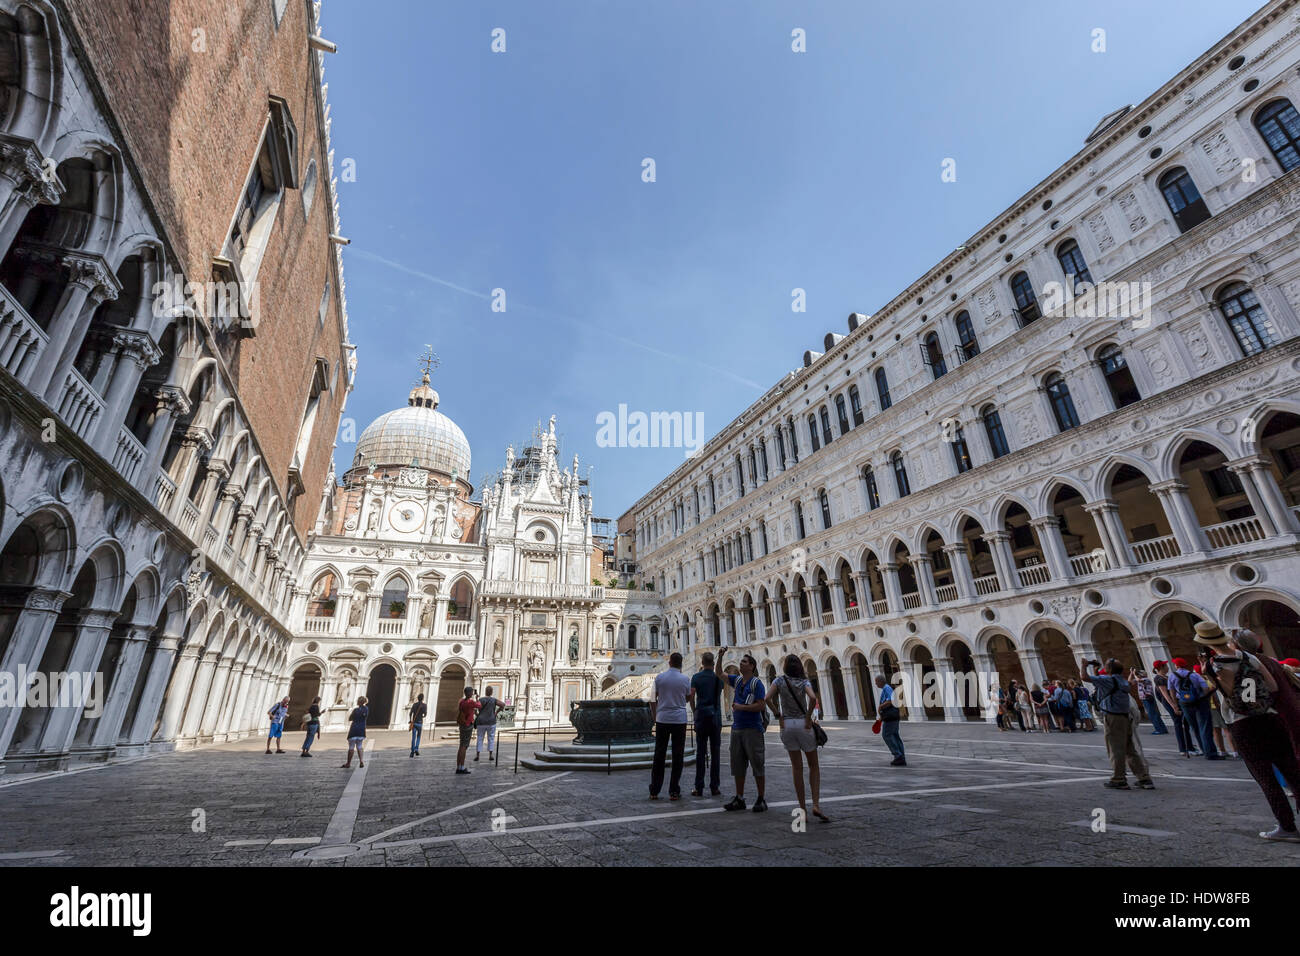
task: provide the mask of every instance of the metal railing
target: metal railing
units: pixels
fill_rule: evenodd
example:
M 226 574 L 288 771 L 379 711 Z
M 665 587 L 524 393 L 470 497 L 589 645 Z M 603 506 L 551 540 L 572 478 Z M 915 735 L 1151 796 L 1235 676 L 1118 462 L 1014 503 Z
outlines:
M 554 735 L 558 732 L 567 735 L 575 735 L 578 731 L 571 725 L 556 724 L 535 728 L 498 728 L 497 734 L 498 738 L 505 734 L 513 734 L 515 738 L 515 747 L 513 773 L 517 774 L 519 770 L 519 747 L 521 737 L 542 735 L 542 751 L 548 750 L 547 743 L 548 735 Z M 606 766 L 607 776 L 612 774 L 613 737 L 606 740 Z M 694 741 L 694 722 L 689 720 L 686 724 L 687 739 L 686 748 L 690 748 Z M 502 748 L 499 739 L 496 753 L 496 765 L 498 766 Z

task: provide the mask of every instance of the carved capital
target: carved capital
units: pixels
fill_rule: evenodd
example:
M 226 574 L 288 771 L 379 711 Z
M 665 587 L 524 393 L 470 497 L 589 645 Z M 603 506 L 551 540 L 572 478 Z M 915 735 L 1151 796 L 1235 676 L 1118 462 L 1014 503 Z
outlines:
M 63 252 L 61 263 L 68 271 L 69 282 L 86 289 L 93 299 L 100 301 L 114 300 L 121 294 L 122 286 L 102 256 L 75 251 Z

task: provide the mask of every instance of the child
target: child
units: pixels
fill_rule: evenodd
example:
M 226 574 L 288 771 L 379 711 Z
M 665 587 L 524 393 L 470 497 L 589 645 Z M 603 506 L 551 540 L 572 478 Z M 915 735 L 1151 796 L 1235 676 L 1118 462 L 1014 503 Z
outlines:
M 350 725 L 348 731 L 348 740 L 349 748 L 345 764 L 340 768 L 350 768 L 354 749 L 357 754 L 359 766 L 364 768 L 363 751 L 366 735 L 366 723 L 368 715 L 367 698 L 361 695 L 357 702 L 357 706 L 349 716 Z

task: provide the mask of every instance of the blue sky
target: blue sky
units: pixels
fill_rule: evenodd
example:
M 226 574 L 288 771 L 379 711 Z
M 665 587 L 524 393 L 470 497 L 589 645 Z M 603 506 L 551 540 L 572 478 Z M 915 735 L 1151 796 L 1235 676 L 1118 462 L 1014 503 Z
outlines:
M 336 167 L 354 159 L 357 181 L 339 183 L 351 335 L 360 352 L 357 384 L 345 414 L 361 429 L 379 414 L 405 403 L 423 344 L 431 342 L 443 363 L 433 376 L 445 412 L 472 442 L 474 485 L 503 465 L 505 444 L 526 442 L 537 422 L 557 415 L 563 461 L 580 454 L 599 515 L 615 517 L 684 460 L 681 449 L 597 448 L 597 415 L 625 403 L 631 410 L 703 413 L 705 436 L 714 434 L 792 368 L 852 311 L 873 312 L 1074 153 L 1103 114 L 1139 102 L 1252 13 L 1255 0 L 1131 0 L 878 3 L 664 0 L 647 3 L 559 0 L 491 3 L 467 0 L 326 0 L 322 27 L 341 52 L 326 59 Z M 957 183 L 940 182 L 943 158 L 957 160 Z M 807 290 L 807 312 L 790 311 L 795 286 Z M 1106 53 L 1091 52 L 1093 29 L 1106 30 Z M 505 29 L 506 53 L 491 52 L 493 29 Z M 790 50 L 795 27 L 805 30 L 807 53 Z M 491 292 L 505 289 L 506 312 L 491 311 Z M 346 469 L 355 446 L 339 441 L 338 464 Z M 655 159 L 656 182 L 641 181 L 645 157 Z

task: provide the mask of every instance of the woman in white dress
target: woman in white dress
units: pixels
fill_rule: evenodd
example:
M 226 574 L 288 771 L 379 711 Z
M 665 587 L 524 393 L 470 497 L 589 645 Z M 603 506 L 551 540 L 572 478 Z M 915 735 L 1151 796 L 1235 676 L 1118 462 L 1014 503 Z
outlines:
M 784 674 L 776 678 L 766 698 L 768 705 L 779 719 L 780 739 L 790 757 L 795 791 L 800 808 L 807 812 L 803 774 L 803 758 L 807 759 L 809 770 L 809 784 L 813 801 L 812 813 L 820 822 L 830 822 L 819 808 L 820 776 L 816 739 L 813 728 L 814 715 L 820 710 L 820 701 L 805 673 L 801 663 L 796 655 L 788 655 L 783 666 Z

